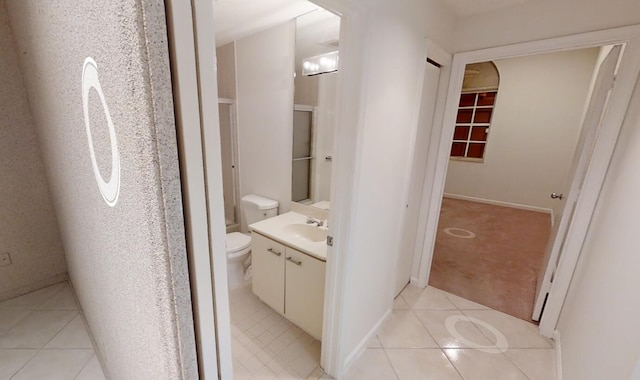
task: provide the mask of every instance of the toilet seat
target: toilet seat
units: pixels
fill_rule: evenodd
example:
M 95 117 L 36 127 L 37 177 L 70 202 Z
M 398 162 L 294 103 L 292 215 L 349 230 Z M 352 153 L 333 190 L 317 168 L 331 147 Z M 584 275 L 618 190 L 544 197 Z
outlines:
M 226 251 L 229 258 L 233 258 L 237 256 L 241 256 L 247 252 L 243 252 L 249 248 L 250 248 L 251 241 L 251 237 L 242 233 L 237 232 L 233 232 L 226 235 Z

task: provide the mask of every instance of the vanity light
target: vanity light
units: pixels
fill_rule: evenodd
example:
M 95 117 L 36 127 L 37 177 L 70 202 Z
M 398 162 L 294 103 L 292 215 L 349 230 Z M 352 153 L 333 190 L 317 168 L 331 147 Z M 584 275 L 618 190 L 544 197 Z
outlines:
M 331 52 L 303 59 L 303 69 L 302 74 L 305 76 L 310 76 L 333 72 L 337 71 L 339 59 L 339 53 L 340 52 L 336 51 Z

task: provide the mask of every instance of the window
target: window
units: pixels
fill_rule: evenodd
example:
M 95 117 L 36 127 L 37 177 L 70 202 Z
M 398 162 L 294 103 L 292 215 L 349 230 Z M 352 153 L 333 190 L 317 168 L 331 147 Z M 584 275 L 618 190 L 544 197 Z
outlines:
M 466 158 L 474 160 L 483 160 L 497 92 L 491 91 L 489 92 L 467 92 L 461 94 L 451 152 L 450 156 L 456 158 Z

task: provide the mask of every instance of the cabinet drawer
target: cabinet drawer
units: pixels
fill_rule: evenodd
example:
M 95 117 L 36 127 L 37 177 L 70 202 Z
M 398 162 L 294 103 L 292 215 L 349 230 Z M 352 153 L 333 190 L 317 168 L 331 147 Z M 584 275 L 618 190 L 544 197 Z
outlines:
M 286 247 L 286 267 L 285 271 L 286 275 L 285 298 L 286 302 L 285 309 L 285 316 L 290 320 L 315 338 L 320 340 L 322 336 L 325 274 L 326 266 L 325 262 L 321 261 L 294 249 Z
M 252 248 L 252 269 L 253 273 L 252 286 L 253 293 L 259 297 L 264 302 L 280 314 L 284 314 L 285 292 L 285 248 L 283 244 L 278 243 L 253 231 L 251 244 Z

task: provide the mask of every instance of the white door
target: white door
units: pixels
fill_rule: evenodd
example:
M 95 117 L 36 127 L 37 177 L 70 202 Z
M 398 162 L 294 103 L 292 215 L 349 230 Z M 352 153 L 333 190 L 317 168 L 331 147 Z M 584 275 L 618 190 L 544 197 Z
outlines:
M 543 264 L 545 268 L 539 275 L 532 319 L 538 321 L 540 320 L 545 302 L 551 286 L 560 255 L 573 214 L 584 180 L 592 156 L 593 148 L 613 85 L 616 67 L 620 56 L 621 45 L 613 47 L 601 64 L 597 76 L 590 101 L 586 112 L 572 164 L 569 178 L 572 178 L 568 194 L 557 199 L 564 203 L 561 213 L 555 217 L 555 221 L 549 241 Z
M 429 139 L 436 101 L 441 68 L 430 62 L 426 66 L 424 79 L 420 121 L 417 133 L 408 199 L 406 206 L 403 234 L 398 257 L 395 294 L 398 295 L 410 280 L 416 243 L 418 223 L 423 187 L 424 178 L 426 171 L 427 151 L 429 144 Z M 423 248 L 420 243 L 419 248 Z

